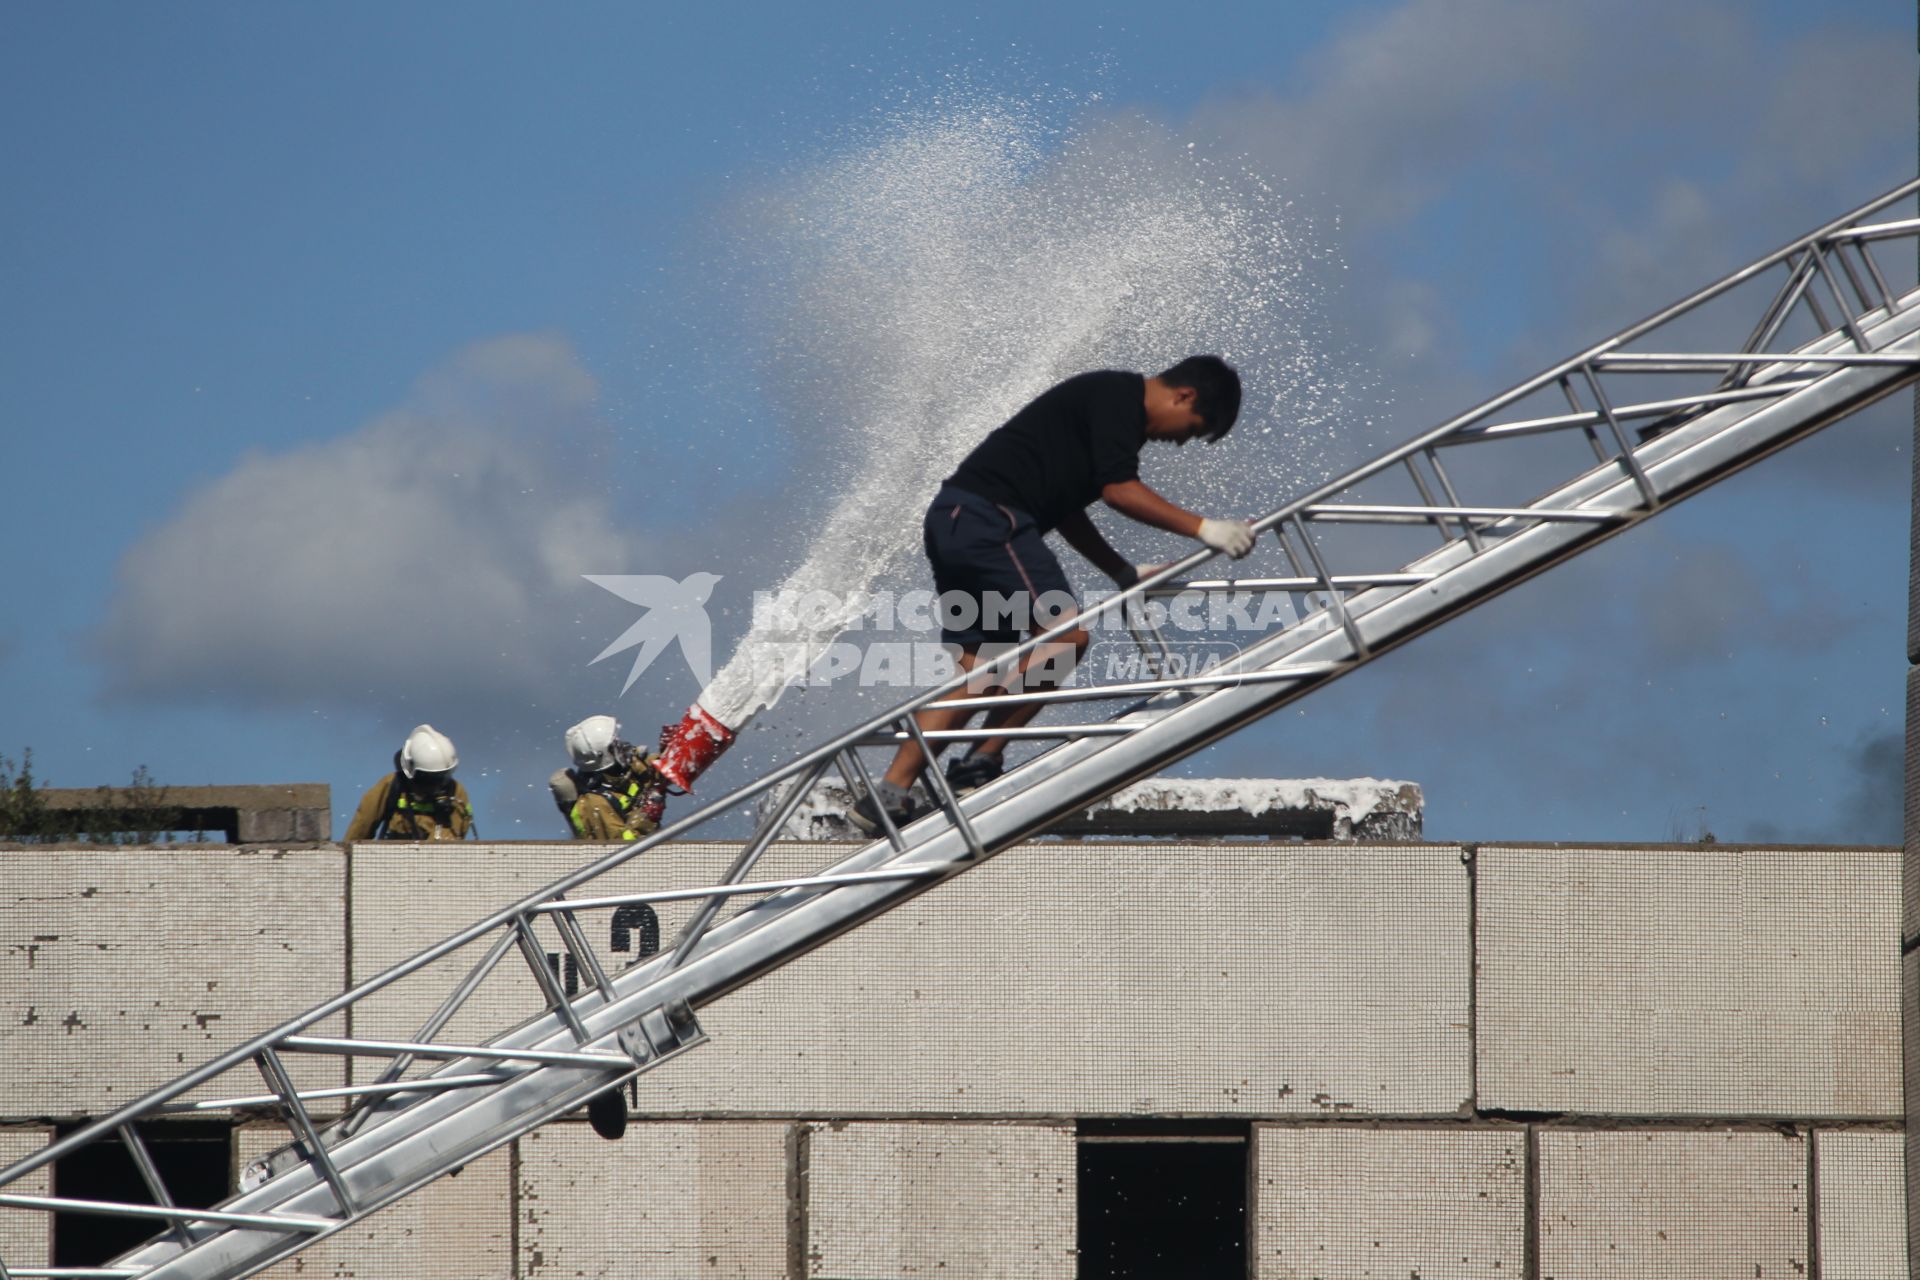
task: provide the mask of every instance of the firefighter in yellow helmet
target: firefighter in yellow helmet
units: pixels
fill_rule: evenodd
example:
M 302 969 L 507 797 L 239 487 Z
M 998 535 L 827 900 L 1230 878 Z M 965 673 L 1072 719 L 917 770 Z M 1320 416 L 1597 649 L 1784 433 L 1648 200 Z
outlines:
M 618 737 L 618 725 L 613 716 L 594 715 L 568 729 L 563 738 L 573 766 L 554 773 L 548 781 L 556 804 L 576 838 L 602 842 L 635 841 L 657 830 L 664 813 L 666 783 L 643 752 Z
M 459 759 L 451 741 L 431 725 L 416 726 L 395 756 L 395 771 L 366 791 L 343 838 L 348 842 L 378 839 L 420 841 L 462 840 L 475 833 L 472 808 L 464 787 L 452 776 Z

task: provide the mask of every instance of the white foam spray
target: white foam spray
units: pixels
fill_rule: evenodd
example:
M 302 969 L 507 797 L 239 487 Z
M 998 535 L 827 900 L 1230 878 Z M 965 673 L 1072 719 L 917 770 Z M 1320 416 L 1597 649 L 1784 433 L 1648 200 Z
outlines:
M 940 482 L 968 450 L 1033 396 L 1065 377 L 1096 367 L 1154 372 L 1193 352 L 1219 352 L 1240 369 L 1248 392 L 1239 428 L 1219 450 L 1158 451 L 1145 461 L 1150 484 L 1209 515 L 1268 509 L 1296 485 L 1342 396 L 1311 318 L 1326 257 L 1308 225 L 1269 184 L 1237 166 L 1207 159 L 1164 127 L 1138 118 L 1090 117 L 1069 128 L 1049 127 L 1032 106 L 966 92 L 894 118 L 876 136 L 796 178 L 754 206 L 755 250 L 775 268 L 769 373 L 778 399 L 804 404 L 806 456 L 839 495 L 816 528 L 790 531 L 807 552 L 776 590 L 797 596 L 817 590 L 850 602 L 845 610 L 806 610 L 804 618 L 757 619 L 698 702 L 731 729 L 776 703 L 796 672 L 793 653 L 817 656 L 860 616 L 854 596 L 917 552 L 921 514 Z

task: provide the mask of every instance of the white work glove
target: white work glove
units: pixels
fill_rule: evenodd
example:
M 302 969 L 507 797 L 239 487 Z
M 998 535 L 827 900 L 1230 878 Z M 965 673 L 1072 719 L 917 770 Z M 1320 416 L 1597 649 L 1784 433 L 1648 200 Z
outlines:
M 1212 549 L 1223 552 L 1236 559 L 1246 556 L 1254 546 L 1256 535 L 1248 523 L 1242 521 L 1202 518 L 1197 534 L 1198 539 Z

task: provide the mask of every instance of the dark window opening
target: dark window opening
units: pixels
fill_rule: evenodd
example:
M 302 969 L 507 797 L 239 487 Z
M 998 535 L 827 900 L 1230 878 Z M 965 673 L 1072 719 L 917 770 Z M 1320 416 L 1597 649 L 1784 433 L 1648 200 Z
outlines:
M 1078 1154 L 1078 1280 L 1244 1280 L 1247 1274 L 1248 1140 L 1245 1124 L 1124 1121 L 1081 1124 Z
M 168 1121 L 137 1126 L 141 1138 L 152 1158 L 170 1198 L 181 1207 L 212 1208 L 231 1194 L 230 1128 L 224 1122 Z M 156 1203 L 125 1144 L 117 1136 L 93 1141 L 53 1164 L 52 1193 L 60 1197 L 148 1204 Z M 55 1213 L 53 1220 L 53 1267 L 97 1267 L 167 1231 L 167 1225 L 156 1220 L 77 1213 Z M 80 1126 L 67 1124 L 59 1130 L 62 1137 Z

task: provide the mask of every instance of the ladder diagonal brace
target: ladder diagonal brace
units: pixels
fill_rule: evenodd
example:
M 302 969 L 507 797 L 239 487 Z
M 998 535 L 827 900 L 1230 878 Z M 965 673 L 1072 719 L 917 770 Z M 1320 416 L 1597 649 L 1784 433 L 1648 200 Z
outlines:
M 503 930 L 482 958 L 411 1038 L 416 1042 L 429 1042 L 439 1033 L 497 966 L 509 950 L 516 946 L 517 930 Z M 401 1054 L 395 1058 L 375 1081 L 382 1084 L 399 1080 L 414 1060 L 414 1054 Z
M 1811 260 L 1804 256 L 1790 267 L 1788 279 L 1763 315 L 1743 347 L 1743 351 L 1758 352 L 1772 343 L 1808 289 L 1812 279 Z M 1722 385 L 1730 387 L 1745 386 L 1759 370 L 1760 364 L 1743 364 L 1730 371 Z
M 835 755 L 836 763 L 856 800 L 863 793 L 872 800 L 886 839 L 893 850 L 898 852 L 906 849 L 906 842 L 886 806 L 880 803 L 876 785 L 869 769 L 860 756 L 857 746 L 849 746 Z M 854 786 L 856 775 L 860 786 Z
M 1405 458 L 1405 466 L 1423 506 L 1430 508 L 1439 506 L 1432 491 L 1416 462 L 1416 455 L 1410 454 Z M 1434 523 L 1443 543 L 1451 540 L 1453 536 L 1450 525 L 1445 519 L 1436 519 Z M 1463 530 L 1467 521 L 1462 519 L 1461 523 Z
M 1631 475 L 1642 496 L 1646 508 L 1651 511 L 1660 507 L 1660 496 L 1627 441 L 1619 421 L 1615 415 L 1593 365 L 1590 361 L 1582 367 L 1581 372 L 1619 450 L 1619 458 Z
M 588 973 L 604 1003 L 612 1003 L 614 999 L 613 986 L 597 955 L 578 923 L 572 910 L 565 906 L 563 894 L 549 914 L 553 914 L 569 952 Z
M 1846 251 L 1848 245 L 1844 242 L 1835 242 L 1833 246 L 1833 254 L 1853 291 L 1854 297 L 1860 303 L 1859 312 L 1870 312 L 1876 309 L 1878 305 L 1868 292 Z
M 1335 587 L 1306 521 L 1307 507 L 1294 517 L 1295 527 L 1320 583 L 1324 587 L 1327 607 L 1346 635 L 1356 657 L 1364 659 L 1369 655 L 1368 647 L 1346 604 L 1344 597 Z
M 1816 273 L 1817 245 L 1810 244 L 1805 251 L 1808 268 L 1807 286 L 1800 291 L 1800 299 L 1805 302 L 1811 312 L 1820 331 L 1824 333 L 1832 330 L 1836 327 L 1829 319 L 1816 291 L 1812 286 L 1812 281 Z
M 1878 290 L 1882 306 L 1890 316 L 1896 309 L 1896 300 L 1871 251 L 1869 242 L 1865 239 L 1856 239 L 1851 242 L 1859 254 Z
M 515 916 L 514 929 L 519 947 L 548 1003 L 548 1007 L 561 1016 L 572 1032 L 576 1043 L 583 1044 L 590 1038 L 547 959 L 547 953 L 539 941 L 526 914 Z
M 1845 297 L 1821 247 L 1817 244 L 1810 249 L 1820 274 L 1833 296 L 1836 304 L 1840 309 L 1843 326 L 1858 351 L 1868 350 L 1869 343 L 1860 329 L 1854 315 L 1854 309 L 1847 304 Z
M 907 715 L 901 722 L 921 753 L 927 779 L 941 805 L 967 845 L 974 860 L 985 860 L 987 853 L 962 806 L 937 764 L 937 754 L 930 748 L 928 731 L 923 731 L 915 716 Z M 996 732 L 1010 736 L 1015 732 L 1003 729 Z M 982 737 L 991 736 L 982 731 Z
M 156 1204 L 169 1208 L 177 1207 L 168 1191 L 158 1168 L 149 1150 L 133 1125 L 129 1123 L 118 1127 L 121 1139 Z M 182 1244 L 191 1244 L 192 1237 L 184 1222 L 176 1221 L 171 1225 L 171 1231 Z
M 1462 505 L 1460 498 L 1440 458 L 1437 448 L 1431 445 L 1422 450 L 1449 504 L 1457 507 Z M 1470 519 L 1464 526 L 1466 539 L 1472 552 L 1477 554 L 1484 549 L 1484 540 Z M 1300 569 L 1295 561 L 1296 573 Z M 1289 561 L 1293 559 L 1289 549 Z
M 266 1049 L 257 1059 L 261 1071 L 288 1111 L 291 1125 L 295 1133 L 308 1148 L 308 1159 L 319 1172 L 333 1192 L 343 1217 L 350 1219 L 358 1214 L 358 1207 L 340 1172 L 322 1140 L 321 1136 L 278 1055 L 273 1049 Z
M 823 759 L 797 781 L 734 861 L 723 879 L 723 884 L 737 883 L 747 874 L 790 819 L 828 766 L 831 760 Z M 682 964 L 706 931 L 725 900 L 725 894 L 715 893 L 687 924 L 671 953 L 669 968 Z
M 1565 418 L 1571 425 L 1580 425 L 1597 462 L 1605 463 L 1607 455 L 1593 424 L 1598 421 L 1598 415 L 1584 408 L 1568 376 L 1562 373 L 1556 381 L 1572 413 Z M 1504 424 L 1498 426 L 1460 433 L 1465 439 L 1496 434 L 1523 434 L 1533 429 L 1555 429 L 1544 425 L 1531 429 L 1525 424 Z M 1542 419 L 1539 423 L 1544 424 L 1552 420 Z

